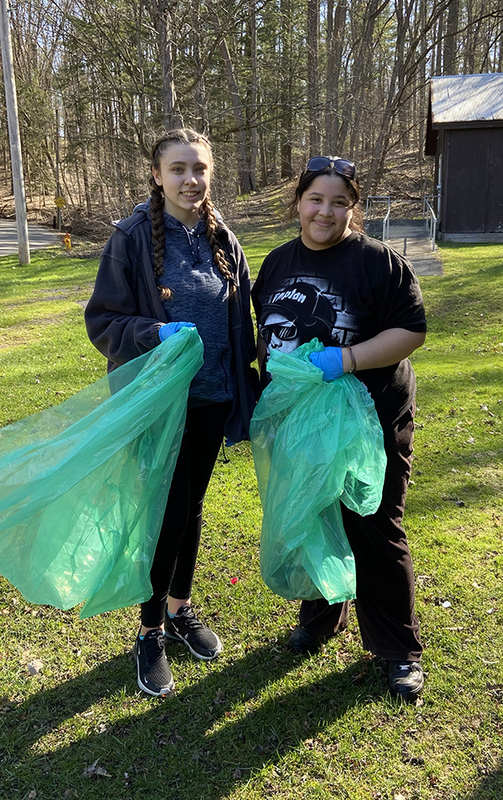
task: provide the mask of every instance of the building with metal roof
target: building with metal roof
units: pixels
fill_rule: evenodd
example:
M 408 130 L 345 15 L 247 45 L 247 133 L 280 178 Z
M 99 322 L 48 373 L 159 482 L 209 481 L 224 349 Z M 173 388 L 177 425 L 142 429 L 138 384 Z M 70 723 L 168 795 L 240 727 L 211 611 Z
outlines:
M 485 73 L 472 75 L 439 76 L 431 79 L 425 153 L 435 157 L 435 180 L 439 238 L 449 241 L 481 242 L 486 241 L 503 242 L 503 73 Z

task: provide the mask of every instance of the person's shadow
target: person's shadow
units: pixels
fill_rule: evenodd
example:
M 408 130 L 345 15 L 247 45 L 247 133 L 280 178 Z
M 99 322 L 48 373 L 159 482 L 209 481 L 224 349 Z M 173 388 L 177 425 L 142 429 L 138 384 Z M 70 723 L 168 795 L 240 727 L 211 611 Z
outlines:
M 153 800 L 215 800 L 227 796 L 235 786 L 265 765 L 276 766 L 285 754 L 316 738 L 325 724 L 345 714 L 351 706 L 372 702 L 386 691 L 385 678 L 378 661 L 363 657 L 342 671 L 332 671 L 320 678 L 313 658 L 313 683 L 296 689 L 295 680 L 301 657 L 289 653 L 284 647 L 267 644 L 222 667 L 202 664 L 202 677 L 170 699 L 153 699 L 147 711 L 138 711 L 137 688 L 130 654 L 119 656 L 78 677 L 33 696 L 18 705 L 4 706 L 0 715 L 0 745 L 4 751 L 0 763 L 2 797 L 85 798 L 98 797 L 115 798 L 148 796 Z M 191 657 L 177 647 L 170 656 L 176 674 L 182 673 Z M 65 741 L 65 727 L 59 725 L 72 718 L 71 742 Z M 292 673 L 292 691 L 285 690 L 287 674 Z M 82 773 L 97 761 L 92 778 Z M 54 792 L 47 796 L 48 775 Z M 282 679 L 281 695 L 274 685 Z M 36 794 L 39 781 L 45 790 Z M 93 722 L 93 732 L 89 734 L 89 719 Z M 79 736 L 79 725 L 85 733 Z
M 484 777 L 482 781 L 475 791 L 460 800 L 501 800 L 503 797 L 503 764 L 499 769 Z

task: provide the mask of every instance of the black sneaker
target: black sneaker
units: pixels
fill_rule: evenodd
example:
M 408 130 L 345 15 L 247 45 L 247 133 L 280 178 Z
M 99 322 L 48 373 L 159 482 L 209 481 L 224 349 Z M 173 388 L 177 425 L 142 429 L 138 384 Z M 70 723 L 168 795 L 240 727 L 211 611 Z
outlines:
M 163 631 L 159 628 L 148 631 L 142 640 L 138 634 L 135 645 L 135 655 L 137 666 L 137 681 L 140 689 L 150 695 L 157 696 L 167 696 L 174 690 L 174 681 L 165 653 Z
M 424 676 L 421 663 L 416 661 L 410 662 L 388 661 L 388 683 L 391 694 L 407 701 L 413 701 L 421 694 L 424 684 Z
M 321 646 L 326 641 L 326 637 L 321 637 L 311 632 L 302 626 L 297 625 L 289 638 L 286 646 L 288 650 L 298 654 L 311 654 L 317 652 Z
M 211 660 L 217 657 L 221 652 L 223 648 L 220 640 L 217 635 L 197 619 L 190 605 L 184 605 L 178 611 L 174 618 L 170 618 L 166 612 L 165 619 L 165 636 L 168 638 L 181 641 L 186 644 L 192 654 L 198 658 L 204 660 Z

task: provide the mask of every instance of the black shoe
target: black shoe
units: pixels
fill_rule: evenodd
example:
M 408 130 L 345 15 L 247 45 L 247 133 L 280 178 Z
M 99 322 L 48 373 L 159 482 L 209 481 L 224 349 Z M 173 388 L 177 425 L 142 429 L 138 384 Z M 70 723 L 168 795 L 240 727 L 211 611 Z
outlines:
M 417 661 L 410 662 L 388 661 L 388 684 L 392 695 L 399 697 L 407 701 L 413 701 L 421 694 L 424 684 L 424 676 L 421 663 Z
M 174 681 L 165 653 L 163 631 L 159 628 L 148 631 L 142 640 L 138 634 L 135 645 L 135 655 L 137 666 L 137 681 L 140 689 L 150 695 L 157 696 L 167 696 L 174 690 Z
M 208 661 L 214 659 L 222 652 L 223 646 L 217 635 L 197 619 L 190 605 L 184 605 L 178 611 L 174 618 L 169 617 L 167 612 L 165 618 L 165 637 L 183 642 L 189 649 L 191 653 L 199 659 Z
M 293 631 L 286 645 L 290 651 L 300 654 L 309 654 L 314 653 L 319 650 L 322 644 L 326 641 L 326 637 L 321 637 L 311 632 L 307 629 L 299 625 L 298 624 Z

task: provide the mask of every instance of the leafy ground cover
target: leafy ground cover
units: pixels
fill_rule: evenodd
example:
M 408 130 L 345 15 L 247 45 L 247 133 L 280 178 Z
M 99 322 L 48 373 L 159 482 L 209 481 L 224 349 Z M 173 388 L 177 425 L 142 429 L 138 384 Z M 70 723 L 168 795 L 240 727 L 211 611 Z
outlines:
M 160 800 L 256 800 L 260 798 L 382 800 L 488 800 L 502 797 L 503 650 L 502 366 L 503 344 L 503 247 L 443 245 L 444 276 L 421 279 L 429 320 L 427 344 L 412 357 L 419 381 L 416 448 L 406 519 L 417 574 L 417 608 L 427 649 L 423 660 L 428 674 L 424 699 L 414 707 L 389 698 L 382 664 L 362 649 L 354 613 L 348 630 L 312 657 L 293 656 L 284 648 L 290 626 L 295 624 L 297 605 L 274 596 L 261 582 L 259 571 L 260 510 L 249 445 L 240 444 L 219 457 L 207 498 L 203 538 L 193 600 L 224 640 L 225 652 L 215 664 L 197 663 L 182 646 L 167 645 L 177 684 L 177 696 L 166 700 L 149 699 L 138 691 L 130 651 L 139 621 L 136 607 L 80 621 L 77 609 L 66 611 L 30 606 L 8 582 L 0 578 L 0 797 L 30 800 L 153 798 Z M 20 268 L 14 257 L 0 259 L 0 425 L 60 402 L 104 373 L 104 359 L 87 343 L 81 306 L 89 295 L 97 263 L 88 259 L 68 258 L 56 250 L 35 254 L 31 266 Z M 242 240 L 255 273 L 265 252 L 289 235 L 262 230 L 259 237 L 245 231 Z

